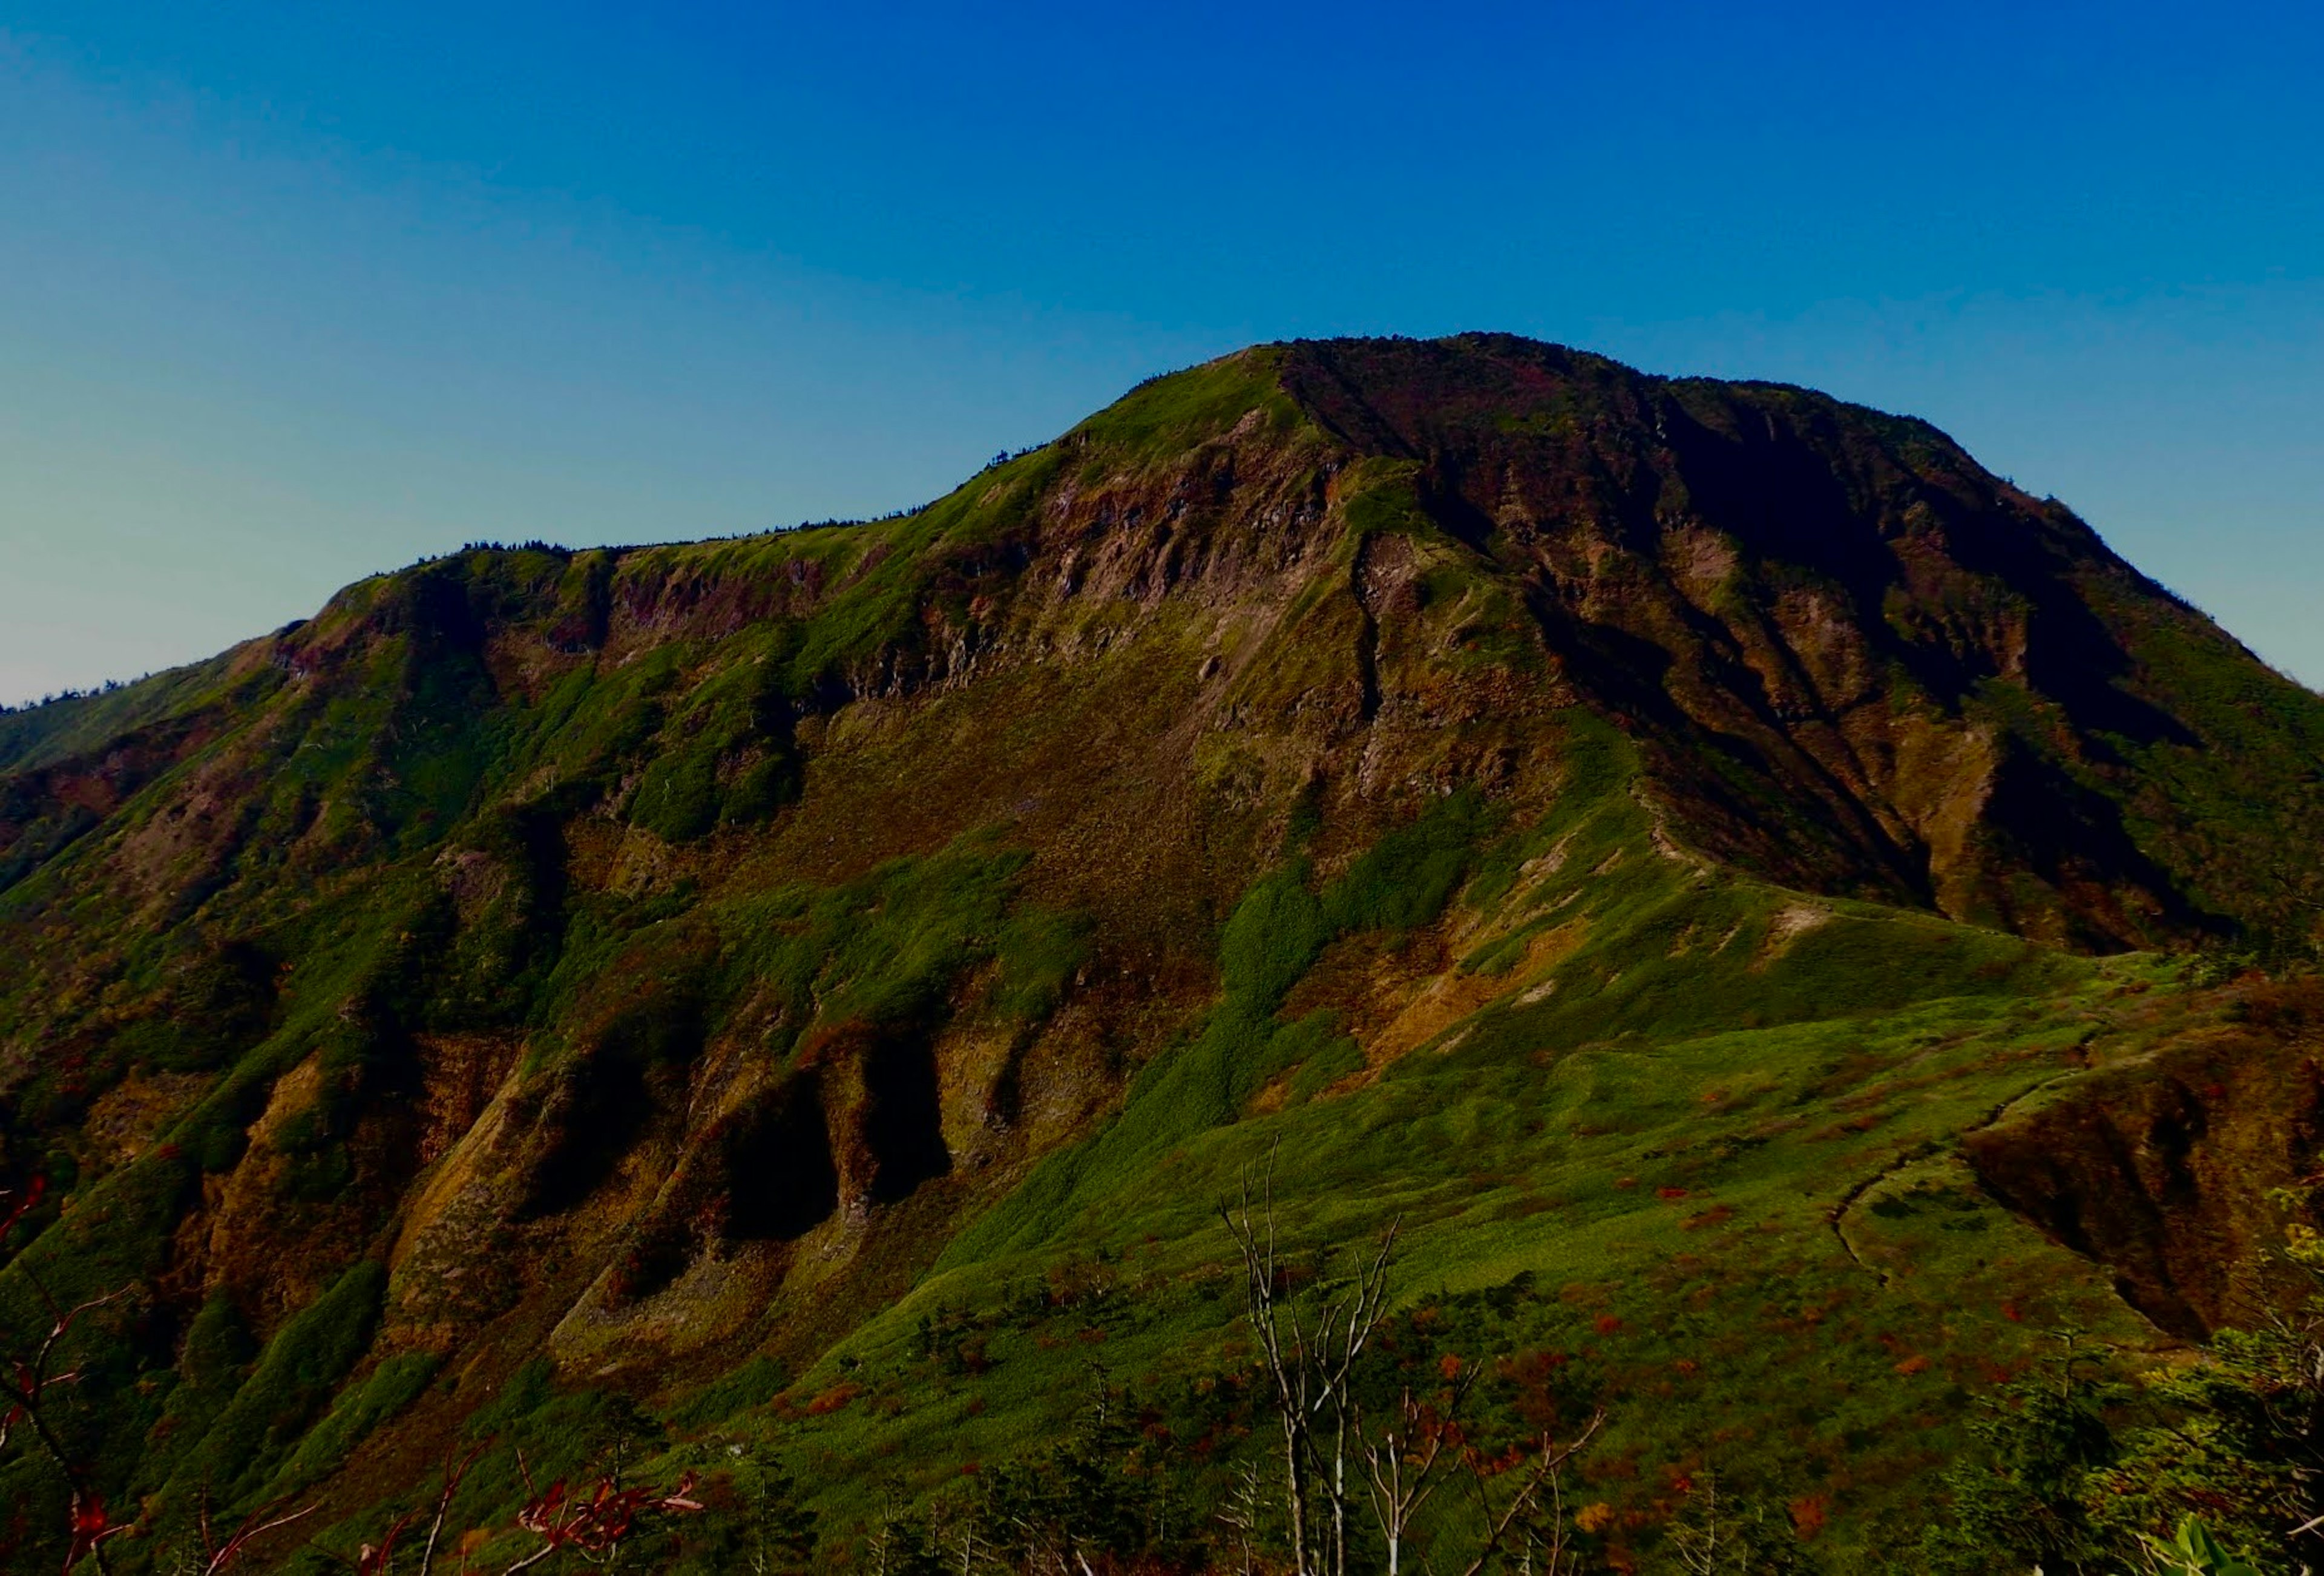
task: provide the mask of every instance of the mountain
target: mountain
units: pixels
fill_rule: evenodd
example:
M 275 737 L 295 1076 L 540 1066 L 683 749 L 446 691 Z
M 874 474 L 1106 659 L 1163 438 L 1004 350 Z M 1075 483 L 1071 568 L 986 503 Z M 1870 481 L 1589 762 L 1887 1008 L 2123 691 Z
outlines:
M 1611 1419 L 1581 1472 L 1607 1560 L 1659 1548 L 1677 1475 L 1716 1464 L 1845 1569 L 1923 1515 L 1932 1467 L 1969 1446 L 1970 1398 L 2028 1364 L 2061 1321 L 2161 1351 L 2265 1300 L 2239 1265 L 2272 1226 L 2265 1191 L 2307 1174 L 2319 1116 L 2307 998 L 2224 959 L 2283 962 L 2314 945 L 2324 883 L 2324 705 L 2115 555 L 2071 511 L 1990 475 L 1936 429 L 1787 386 L 1649 377 L 1601 357 L 1500 336 L 1265 346 L 1164 379 L 908 516 L 735 540 L 599 551 L 480 548 L 352 585 L 313 619 L 141 685 L 0 716 L 0 1175 L 44 1191 L 0 1277 L 0 1328 L 42 1328 L 40 1298 L 120 1294 L 86 1319 L 87 1376 L 59 1424 L 133 1535 L 106 1545 L 116 1568 L 157 1562 L 198 1507 L 313 1501 L 304 1529 L 349 1551 L 426 1487 L 457 1438 L 490 1442 L 456 1500 L 486 1559 L 521 1554 L 520 1466 L 579 1475 L 616 1434 L 672 1464 L 770 1442 L 805 1481 L 832 1560 L 865 1559 L 885 1514 L 1071 1432 L 1093 1361 L 1213 1509 L 1257 1448 L 1235 1252 L 1216 1208 L 1263 1166 L 1299 1251 L 1351 1251 L 1398 1219 L 1397 1314 L 1456 1363 L 1493 1358 L 1495 1405 L 1548 1419 L 1600 1398 Z M 62 1525 L 67 1478 L 33 1451 L 0 1459 L 26 1551 Z

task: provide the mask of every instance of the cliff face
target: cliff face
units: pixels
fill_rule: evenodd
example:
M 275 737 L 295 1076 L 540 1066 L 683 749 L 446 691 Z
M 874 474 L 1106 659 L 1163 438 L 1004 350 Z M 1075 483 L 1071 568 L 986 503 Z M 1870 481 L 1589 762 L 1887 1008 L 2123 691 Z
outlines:
M 2310 1188 L 2324 1144 L 2323 998 L 2311 983 L 2259 990 L 2239 1005 L 2235 1020 L 2075 1086 L 2059 1100 L 1965 1138 L 1964 1150 L 1985 1188 L 2063 1245 L 2109 1267 L 2123 1297 L 2162 1329 L 2192 1341 L 2224 1326 L 2248 1327 L 2286 1296 L 2269 1271 L 2286 1213 L 2270 1193 Z
M 1417 1048 L 1536 1067 L 1623 1037 L 1748 1030 L 2095 978 L 2086 954 L 2298 935 L 2324 862 L 2324 707 L 2115 558 L 2068 510 L 1997 481 L 1933 429 L 1790 388 L 1649 378 L 1599 358 L 1504 337 L 1266 346 L 1156 383 L 911 517 L 762 539 L 616 551 L 477 550 L 350 587 L 312 621 L 149 685 L 0 722 L 0 1166 L 58 1177 L 78 1203 L 27 1252 L 105 1266 L 148 1289 L 123 1373 L 177 1374 L 201 1317 L 231 1318 L 261 1345 L 379 1266 L 361 1364 L 425 1353 L 490 1387 L 530 1355 L 650 1387 L 761 1354 L 805 1371 L 936 1267 L 1059 1248 L 1106 1184 L 1144 1189 L 1203 1132 L 1336 1100 L 1387 1101 Z M 2062 1224 L 2089 1177 L 2038 1175 L 1981 1149 L 1988 1185 L 2080 1251 L 2117 1258 L 2104 1230 Z M 200 1431 L 131 1412 L 123 1489 L 182 1500 Z M 2163 1243 L 2145 1307 L 2181 1326 L 2211 1317 L 2193 1247 Z

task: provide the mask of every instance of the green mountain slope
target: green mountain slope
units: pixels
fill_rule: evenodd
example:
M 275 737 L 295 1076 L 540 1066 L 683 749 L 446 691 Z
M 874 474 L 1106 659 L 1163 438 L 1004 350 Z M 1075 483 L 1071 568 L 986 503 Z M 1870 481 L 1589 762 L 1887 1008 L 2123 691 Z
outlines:
M 1401 1219 L 1397 1304 L 1408 1350 L 1496 1362 L 1496 1405 L 1544 1417 L 1603 1398 L 1613 1418 L 1584 1478 L 1600 1554 L 1657 1559 L 1679 1476 L 1715 1464 L 1844 1569 L 1912 1535 L 1932 1467 L 1967 1447 L 1969 1405 L 2067 1321 L 2159 1350 L 2252 1304 L 2231 1263 L 2264 1228 L 2263 1189 L 2301 1174 L 2312 1101 L 2305 1027 L 2195 954 L 2288 958 L 2314 945 L 2324 880 L 2324 706 L 2115 557 L 2066 509 L 1995 479 L 1934 429 L 1783 386 L 1651 379 L 1597 357 L 1499 336 L 1265 346 L 1159 381 L 915 515 L 741 540 L 619 550 L 478 549 L 349 587 L 314 620 L 142 685 L 0 720 L 0 1168 L 51 1185 L 0 1273 L 0 1328 L 38 1325 L 40 1297 L 111 1293 L 67 1426 L 110 1502 L 143 1516 L 115 1565 L 154 1563 L 198 1506 L 309 1497 L 333 1547 L 374 1535 L 465 1435 L 492 1441 L 456 1506 L 484 1565 L 519 1557 L 517 1446 L 543 1471 L 576 1472 L 615 1433 L 729 1491 L 730 1447 L 771 1442 L 807 1483 L 834 1561 L 860 1557 L 881 1516 L 1071 1433 L 1100 1364 L 1201 1527 L 1259 1444 L 1221 1199 L 1269 1157 L 1294 1245 L 1344 1250 Z M 51 1462 L 11 1452 L 0 1485 L 33 1508 L 66 1493 Z

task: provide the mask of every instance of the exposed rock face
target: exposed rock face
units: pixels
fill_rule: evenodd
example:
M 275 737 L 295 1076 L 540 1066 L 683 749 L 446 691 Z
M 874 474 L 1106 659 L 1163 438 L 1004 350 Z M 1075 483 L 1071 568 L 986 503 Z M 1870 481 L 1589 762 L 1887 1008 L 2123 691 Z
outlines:
M 2062 1244 L 2110 1267 L 2122 1295 L 2163 1330 L 2190 1340 L 2264 1313 L 2278 1294 L 2265 1272 L 2267 1256 L 2281 1246 L 2286 1209 L 2268 1197 L 2271 1191 L 2312 1186 L 2324 1148 L 2324 992 L 2313 985 L 2268 991 L 2252 1003 L 2246 1026 L 2167 1049 L 2151 1063 L 2079 1083 L 2068 1096 L 2016 1120 L 1966 1137 L 1963 1146 L 1986 1189 Z

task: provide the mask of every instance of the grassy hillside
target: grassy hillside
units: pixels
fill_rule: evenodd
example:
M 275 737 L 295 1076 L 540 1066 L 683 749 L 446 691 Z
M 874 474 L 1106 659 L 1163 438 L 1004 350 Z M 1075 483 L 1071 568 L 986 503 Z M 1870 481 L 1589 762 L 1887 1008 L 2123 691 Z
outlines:
M 1933 429 L 1778 386 L 1659 380 L 1548 346 L 1474 337 L 1264 347 L 1160 381 L 913 515 L 742 540 L 599 551 L 478 548 L 348 587 L 314 619 L 186 670 L 0 722 L 0 1187 L 44 1190 L 0 1250 L 0 1341 L 38 1340 L 47 1298 L 107 1298 L 70 1332 L 78 1381 L 48 1405 L 59 1447 L 0 1452 L 7 1559 L 61 1565 L 72 1494 L 112 1507 L 114 1569 L 165 1569 L 211 1507 L 315 1507 L 250 1559 L 318 1570 L 425 1505 L 445 1464 L 478 1452 L 446 1516 L 478 1571 L 525 1557 L 525 1476 L 696 1485 L 707 1508 L 633 1557 L 686 1570 L 741 1569 L 753 1503 L 816 1511 L 826 1562 L 899 1563 L 922 1528 L 1035 1524 L 1064 1493 L 1157 1570 L 1238 1564 L 1235 1496 L 1270 1447 L 1222 1199 L 1270 1164 L 1296 1294 L 1313 1296 L 1399 1222 L 1375 1412 L 1414 1376 L 1477 1374 L 1475 1436 L 1495 1449 L 1608 1412 L 1565 1491 L 1595 1568 L 1663 1568 L 1712 1479 L 1799 1557 L 1863 1569 L 1917 1542 L 1937 1465 L 1987 1447 L 1978 1405 L 2074 1326 L 2163 1359 L 2268 1300 L 2234 1267 L 2282 1226 L 2267 1197 L 2313 1165 L 2312 1028 L 2246 965 L 2293 971 L 2314 945 L 2324 707 L 2139 577 L 2066 512 L 1990 477 Z M 1478 1515 L 1451 1494 L 1416 1535 L 1448 1559 Z

